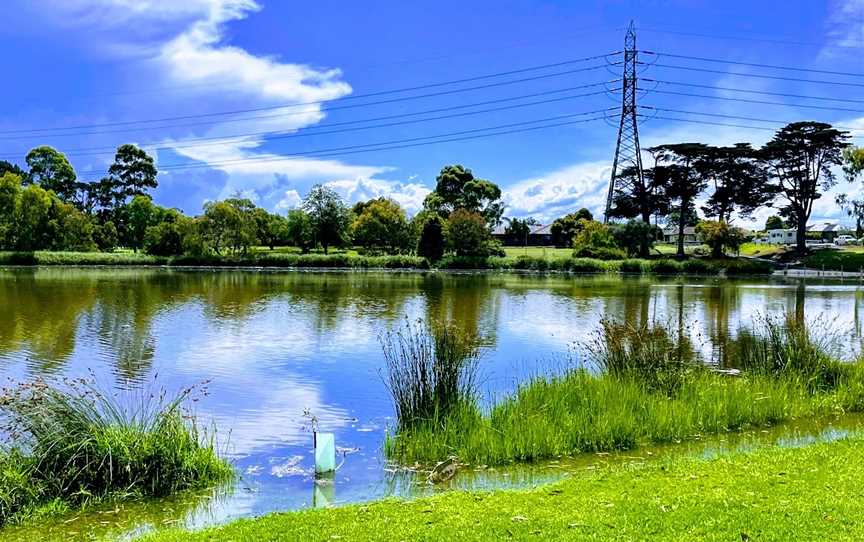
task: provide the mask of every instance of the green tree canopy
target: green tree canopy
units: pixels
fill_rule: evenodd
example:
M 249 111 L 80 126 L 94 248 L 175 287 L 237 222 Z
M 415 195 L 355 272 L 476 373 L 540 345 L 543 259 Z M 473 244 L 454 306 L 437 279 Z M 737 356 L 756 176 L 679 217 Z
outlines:
M 360 213 L 355 215 L 352 225 L 354 242 L 368 249 L 383 249 L 391 251 L 397 251 L 407 248 L 409 241 L 409 227 L 404 210 L 395 201 L 381 197 L 354 206 L 355 214 L 359 208 Z
M 786 224 L 782 218 L 773 214 L 766 219 L 765 228 L 766 231 L 773 230 L 782 229 L 786 229 Z
M 555 220 L 550 227 L 550 232 L 555 245 L 561 247 L 572 247 L 573 239 L 579 232 L 584 225 L 585 221 L 589 221 L 593 220 L 593 216 L 588 209 L 582 208 L 576 212 L 568 214 Z
M 780 129 L 762 149 L 762 157 L 769 164 L 774 181 L 774 188 L 786 201 L 785 215 L 794 218 L 797 229 L 797 248 L 801 253 L 806 250 L 807 223 L 812 213 L 813 204 L 822 196 L 822 191 L 832 188 L 837 182 L 831 167 L 843 164 L 843 151 L 848 145 L 849 133 L 833 128 L 830 124 L 810 121 L 791 123 Z
M 48 146 L 40 146 L 29 151 L 25 159 L 30 169 L 29 173 L 25 180 L 40 185 L 43 189 L 52 191 L 62 200 L 68 202 L 77 201 L 79 187 L 74 169 L 68 161 L 65 155 Z
M 326 255 L 331 245 L 341 246 L 347 243 L 350 223 L 350 211 L 335 191 L 322 185 L 315 185 L 303 201 L 302 207 L 308 214 L 311 220 L 315 234 L 316 241 L 321 244 Z
M 309 248 L 313 246 L 315 233 L 311 218 L 303 209 L 293 209 L 288 212 L 286 220 L 286 238 L 289 244 L 300 248 L 303 253 L 308 252 Z
M 491 236 L 484 216 L 478 212 L 471 211 L 461 208 L 452 212 L 447 220 L 445 234 L 447 248 L 459 256 L 489 256 Z
M 654 155 L 657 164 L 653 169 L 654 182 L 663 187 L 666 201 L 677 201 L 678 208 L 685 211 L 691 208 L 696 197 L 706 188 L 710 172 L 702 158 L 707 151 L 707 146 L 700 143 L 683 143 L 656 146 L 648 150 Z M 678 239 L 677 256 L 684 257 L 684 229 L 686 225 L 687 212 L 680 212 L 678 219 Z
M 480 213 L 490 227 L 498 224 L 504 210 L 504 205 L 501 199 L 501 190 L 495 183 L 483 179 L 475 178 L 471 170 L 461 165 L 451 165 L 443 168 L 436 179 L 436 188 L 424 199 L 424 209 L 436 212 L 446 218 L 457 209 L 465 209 L 471 212 Z
M 713 184 L 713 192 L 702 209 L 706 216 L 715 217 L 720 221 L 729 222 L 733 211 L 747 218 L 757 209 L 769 203 L 775 198 L 776 194 L 769 182 L 768 172 L 758 154 L 749 143 L 739 143 L 730 147 L 707 147 L 699 159 L 708 177 Z

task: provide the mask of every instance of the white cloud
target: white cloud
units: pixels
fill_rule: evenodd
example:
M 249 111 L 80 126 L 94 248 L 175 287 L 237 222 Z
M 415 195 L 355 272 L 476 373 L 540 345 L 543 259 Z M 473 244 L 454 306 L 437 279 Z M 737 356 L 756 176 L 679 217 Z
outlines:
M 410 213 L 415 213 L 422 208 L 423 200 L 430 192 L 430 188 L 415 182 L 401 182 L 365 177 L 358 177 L 354 179 L 346 179 L 330 181 L 324 184 L 336 191 L 349 202 L 354 202 L 384 196 L 392 199 L 398 203 Z
M 536 177 L 519 181 L 503 190 L 503 198 L 507 206 L 504 215 L 522 217 L 532 216 L 543 221 L 548 221 L 586 206 L 596 216 L 602 216 L 611 169 L 610 161 L 595 161 L 576 164 Z
M 833 0 L 830 6 L 827 22 L 827 43 L 820 53 L 820 58 L 831 58 L 848 55 L 852 58 L 860 58 L 860 50 L 864 45 L 864 0 Z

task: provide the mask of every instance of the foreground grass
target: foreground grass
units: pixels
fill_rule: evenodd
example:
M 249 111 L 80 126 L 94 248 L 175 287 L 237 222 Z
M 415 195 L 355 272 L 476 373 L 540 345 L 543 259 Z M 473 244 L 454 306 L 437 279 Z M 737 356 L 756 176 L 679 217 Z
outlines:
M 294 251 L 261 251 L 257 250 L 245 255 L 160 257 L 126 251 L 110 253 L 90 252 L 0 252 L 0 265 L 55 266 L 160 266 L 188 267 L 205 266 L 286 268 L 392 269 L 467 269 L 547 271 L 579 273 L 678 274 L 696 274 L 715 275 L 722 272 L 728 275 L 757 275 L 772 273 L 772 266 L 763 262 L 732 258 L 719 260 L 695 258 L 679 261 L 669 258 L 616 260 L 610 261 L 587 258 L 572 258 L 570 249 L 562 256 L 556 252 L 485 258 L 448 256 L 433 265 L 423 257 L 407 255 L 366 256 L 347 251 L 330 254 L 301 254 Z
M 864 455 L 860 454 L 864 439 L 853 439 L 789 449 L 768 448 L 705 460 L 691 458 L 634 466 L 609 467 L 579 475 L 552 485 L 525 491 L 497 491 L 489 493 L 455 492 L 410 502 L 388 501 L 328 510 L 314 510 L 265 516 L 193 533 L 177 530 L 157 533 L 143 537 L 146 542 L 213 541 L 328 541 L 337 540 L 390 541 L 477 540 L 626 540 L 711 541 L 864 540 L 864 474 Z

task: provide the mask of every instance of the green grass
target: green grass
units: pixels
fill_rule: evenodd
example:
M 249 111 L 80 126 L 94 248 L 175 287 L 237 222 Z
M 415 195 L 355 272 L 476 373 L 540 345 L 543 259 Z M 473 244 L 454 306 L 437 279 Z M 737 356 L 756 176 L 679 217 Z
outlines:
M 604 540 L 619 541 L 769 541 L 814 540 L 855 541 L 864 539 L 864 503 L 860 473 L 864 470 L 863 438 L 850 439 L 795 448 L 765 448 L 707 459 L 689 458 L 599 468 L 586 471 L 554 484 L 522 491 L 454 492 L 408 502 L 392 500 L 332 509 L 273 514 L 196 532 L 177 530 L 158 532 L 144 537 L 144 542 L 253 541 L 322 541 L 345 540 L 382 541 Z
M 864 247 L 852 246 L 839 249 L 821 249 L 815 251 L 804 259 L 804 263 L 806 267 L 819 270 L 823 269 L 837 271 L 844 271 L 857 272 L 864 269 Z
M 743 243 L 739 249 L 739 254 L 743 256 L 764 257 L 768 257 L 786 252 L 786 247 L 782 245 L 778 245 L 757 243 L 751 243 Z
M 160 257 L 126 251 L 109 253 L 89 252 L 0 252 L 0 265 L 57 266 L 120 266 L 235 267 L 385 269 L 428 269 L 433 268 L 425 258 L 409 255 L 391 255 L 369 256 L 358 254 L 354 251 L 334 251 L 327 255 L 316 252 L 302 255 L 295 250 L 256 250 L 247 255 Z M 550 271 L 580 273 L 595 273 L 618 272 L 656 274 L 718 274 L 722 268 L 729 274 L 768 274 L 773 270 L 769 264 L 743 259 L 712 260 L 704 258 L 695 258 L 679 261 L 668 258 L 619 260 L 603 260 L 588 258 L 573 258 L 569 249 L 564 254 L 549 252 L 547 256 L 522 255 L 486 258 L 447 256 L 433 267 L 440 269 L 472 269 Z
M 733 350 L 737 364 L 747 371 L 740 377 L 723 376 L 708 370 L 692 347 L 686 335 L 658 324 L 637 326 L 604 321 L 592 341 L 584 346 L 586 367 L 572 370 L 556 377 L 540 377 L 527 382 L 483 412 L 476 403 L 466 403 L 450 415 L 400 428 L 384 442 L 387 457 L 402 464 L 432 464 L 453 455 L 466 463 L 492 465 L 557 458 L 581 453 L 631 449 L 647 443 L 664 443 L 692 438 L 705 432 L 714 434 L 767 425 L 798 418 L 861 410 L 864 405 L 864 362 L 844 362 L 832 357 L 832 334 L 814 335 L 807 326 L 790 317 L 785 320 L 767 320 L 753 330 L 742 330 Z
M 38 380 L 5 389 L 0 401 L 4 422 L 2 430 L 11 440 L 0 454 L 0 524 L 26 519 L 47 509 L 81 506 L 107 498 L 146 497 L 167 496 L 183 490 L 206 487 L 233 477 L 233 468 L 217 454 L 213 438 L 200 432 L 193 418 L 182 407 L 193 391 L 190 387 L 172 398 L 159 390 L 141 390 L 135 398 L 103 392 L 85 380 L 69 380 L 53 383 Z

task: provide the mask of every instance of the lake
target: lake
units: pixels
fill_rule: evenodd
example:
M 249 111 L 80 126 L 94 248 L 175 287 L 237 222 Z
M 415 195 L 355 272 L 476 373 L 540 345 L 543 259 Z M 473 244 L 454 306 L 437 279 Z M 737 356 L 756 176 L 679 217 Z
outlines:
M 511 391 L 521 380 L 581 363 L 580 345 L 590 340 L 601 319 L 668 322 L 685 330 L 708 363 L 725 366 L 725 341 L 741 327 L 761 317 L 793 311 L 810 319 L 820 317 L 851 350 L 861 345 L 864 289 L 859 281 L 836 282 L 783 279 L 654 278 L 642 277 L 445 273 L 200 271 L 116 268 L 0 269 L 0 378 L 22 380 L 38 377 L 93 377 L 102 388 L 122 390 L 163 386 L 172 391 L 207 381 L 208 392 L 193 407 L 205 425 L 218 427 L 218 439 L 243 476 L 232 487 L 153 503 L 134 503 L 118 508 L 107 522 L 121 534 L 174 523 L 195 527 L 275 511 L 434 491 L 413 476 L 395 472 L 381 455 L 384 434 L 393 423 L 391 403 L 380 375 L 383 365 L 379 335 L 415 319 L 452 321 L 482 345 L 480 373 L 486 400 Z M 312 474 L 311 435 L 304 410 L 316 415 L 322 430 L 335 432 L 342 465 L 332 480 L 316 483 Z M 534 484 L 554 479 L 567 469 L 550 465 L 457 477 L 451 487 L 484 487 Z M 803 424 L 769 438 L 822 438 L 846 429 Z M 85 515 L 53 528 L 81 534 L 95 528 L 93 518 Z

